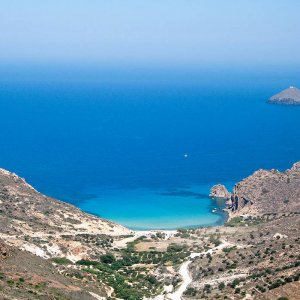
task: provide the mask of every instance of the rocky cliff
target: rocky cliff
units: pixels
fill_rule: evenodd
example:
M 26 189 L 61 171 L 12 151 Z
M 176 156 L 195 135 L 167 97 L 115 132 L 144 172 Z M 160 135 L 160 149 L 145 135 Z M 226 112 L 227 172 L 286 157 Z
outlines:
M 299 163 L 294 164 L 292 168 L 285 171 L 284 173 L 277 170 L 258 170 L 252 175 L 235 185 L 229 206 L 230 217 L 245 214 L 253 215 L 271 213 L 300 212 L 300 161 Z

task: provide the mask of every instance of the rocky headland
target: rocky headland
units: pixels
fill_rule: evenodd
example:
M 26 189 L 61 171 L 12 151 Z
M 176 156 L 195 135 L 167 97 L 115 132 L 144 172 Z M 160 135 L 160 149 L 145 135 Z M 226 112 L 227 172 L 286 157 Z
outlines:
M 297 88 L 292 86 L 283 91 L 271 97 L 268 101 L 268 103 L 273 104 L 277 104 L 296 105 L 300 105 L 300 90 Z
M 297 162 L 289 169 L 283 172 L 274 169 L 272 170 L 259 170 L 250 176 L 235 185 L 230 200 L 228 209 L 230 218 L 242 215 L 248 215 L 252 216 L 270 213 L 281 213 L 300 212 L 300 162 Z

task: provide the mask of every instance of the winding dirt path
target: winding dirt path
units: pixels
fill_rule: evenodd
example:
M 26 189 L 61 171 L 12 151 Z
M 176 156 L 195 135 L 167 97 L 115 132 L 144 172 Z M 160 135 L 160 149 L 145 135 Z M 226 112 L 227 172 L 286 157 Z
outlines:
M 227 242 L 223 242 L 223 243 L 216 247 L 210 249 L 206 251 L 199 253 L 191 253 L 188 260 L 184 262 L 181 266 L 179 270 L 179 273 L 183 280 L 181 284 L 177 290 L 172 293 L 166 295 L 164 299 L 171 300 L 182 300 L 183 293 L 185 292 L 188 286 L 192 281 L 192 278 L 189 271 L 189 266 L 193 259 L 202 255 L 205 255 L 209 253 L 211 254 L 216 251 L 220 250 L 229 246 L 233 246 L 233 245 Z
M 182 299 L 182 296 L 185 291 L 190 283 L 192 282 L 192 278 L 189 272 L 189 266 L 192 261 L 193 260 L 188 260 L 182 264 L 179 270 L 179 273 L 183 280 L 183 281 L 177 290 L 171 294 L 166 295 L 166 299 L 174 300 L 178 300 Z

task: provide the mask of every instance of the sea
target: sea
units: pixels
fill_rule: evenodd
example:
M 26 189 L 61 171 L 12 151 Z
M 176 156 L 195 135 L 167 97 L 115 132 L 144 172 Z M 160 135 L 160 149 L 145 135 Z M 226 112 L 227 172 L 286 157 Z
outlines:
M 214 184 L 223 183 L 231 190 L 236 183 L 261 168 L 285 170 L 300 159 L 300 107 L 267 104 L 266 99 L 292 85 L 300 87 L 300 73 L 291 66 L 244 66 L 152 67 L 73 65 L 16 65 L 2 64 L 0 70 L 0 166 L 21 176 L 42 193 L 73 204 L 87 212 L 117 222 L 134 230 L 159 229 L 172 229 L 220 225 L 227 219 L 223 211 L 225 201 L 209 198 L 209 190 Z

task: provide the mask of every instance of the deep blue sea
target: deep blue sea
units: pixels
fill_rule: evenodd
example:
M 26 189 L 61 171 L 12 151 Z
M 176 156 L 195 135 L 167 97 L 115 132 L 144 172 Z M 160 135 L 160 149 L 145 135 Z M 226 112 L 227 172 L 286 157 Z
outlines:
M 292 85 L 300 87 L 300 74 L 291 68 L 215 68 L 141 69 L 96 68 L 29 66 L 20 68 L 3 66 L 0 71 L 0 167 L 10 170 L 23 177 L 38 190 L 48 195 L 73 203 L 86 211 L 121 223 L 134 229 L 170 229 L 182 227 L 221 224 L 225 217 L 220 211 L 225 204 L 208 199 L 209 188 L 215 183 L 225 183 L 230 189 L 238 181 L 260 168 L 276 168 L 284 170 L 300 159 L 300 107 L 269 105 L 265 102 L 270 96 Z M 211 213 L 214 208 L 218 209 L 217 213 Z

